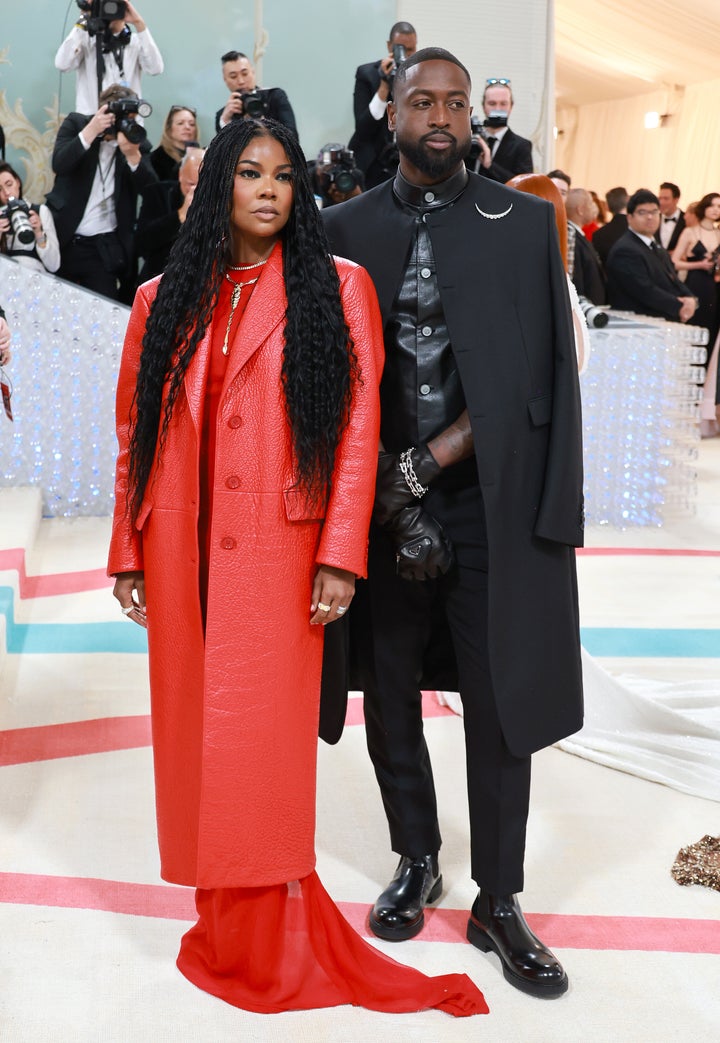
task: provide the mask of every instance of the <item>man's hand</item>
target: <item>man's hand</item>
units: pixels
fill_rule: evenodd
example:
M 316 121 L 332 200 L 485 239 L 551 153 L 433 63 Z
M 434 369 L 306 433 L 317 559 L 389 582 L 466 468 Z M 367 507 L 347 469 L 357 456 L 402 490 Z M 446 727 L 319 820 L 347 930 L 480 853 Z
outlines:
M 11 359 L 11 353 L 9 347 L 11 338 L 11 334 L 5 318 L 0 317 L 0 365 L 5 365 L 9 363 Z
M 687 322 L 695 313 L 697 306 L 697 301 L 695 297 L 681 297 L 677 299 L 680 301 L 681 305 L 679 313 L 679 320 L 682 322 Z
M 404 508 L 384 528 L 390 535 L 395 545 L 398 576 L 408 580 L 422 580 L 436 577 L 447 572 L 453 564 L 454 554 L 451 542 L 447 539 L 438 521 L 417 503 Z
M 136 168 L 141 162 L 142 156 L 139 145 L 131 142 L 122 132 L 118 132 L 117 137 L 117 141 L 118 147 L 129 165 Z
M 243 104 L 241 99 L 240 92 L 233 92 L 230 97 L 221 115 L 220 121 L 223 126 L 229 123 L 234 117 L 243 115 Z
M 127 0 L 126 7 L 125 23 L 129 24 L 134 26 L 137 32 L 143 32 L 146 28 L 146 24 L 137 10 L 133 6 L 130 0 Z
M 380 80 L 377 92 L 378 98 L 384 102 L 388 102 L 390 95 L 390 80 L 391 74 L 394 68 L 394 59 L 391 53 L 381 60 L 379 68 Z
M 492 163 L 492 155 L 489 146 L 485 140 L 481 135 L 473 135 L 472 141 L 478 145 L 479 149 L 479 157 L 481 164 L 484 169 L 488 169 Z
M 104 104 L 97 111 L 80 133 L 88 146 L 97 138 L 103 136 L 107 131 L 115 122 L 115 115 L 108 111 L 108 105 Z
M 415 503 L 418 499 L 411 489 L 401 468 L 400 454 L 380 452 L 378 459 L 377 479 L 373 517 L 376 522 L 382 526 L 386 525 L 398 511 L 410 504 Z M 442 470 L 426 445 L 412 450 L 410 457 L 417 481 L 422 486 L 427 486 Z

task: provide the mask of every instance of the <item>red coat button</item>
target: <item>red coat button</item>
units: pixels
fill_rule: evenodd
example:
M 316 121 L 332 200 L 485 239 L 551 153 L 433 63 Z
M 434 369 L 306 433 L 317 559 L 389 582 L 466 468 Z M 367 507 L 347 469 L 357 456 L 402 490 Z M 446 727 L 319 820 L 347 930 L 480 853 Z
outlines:
M 241 483 L 241 479 L 236 475 L 231 475 L 226 478 L 225 484 L 228 489 L 236 489 L 240 487 Z
M 224 537 L 220 542 L 222 549 L 229 550 L 235 549 L 236 545 L 236 540 L 231 537 Z
M 242 423 L 242 418 L 237 415 L 233 415 L 228 421 L 228 426 L 233 429 L 236 429 L 240 427 Z

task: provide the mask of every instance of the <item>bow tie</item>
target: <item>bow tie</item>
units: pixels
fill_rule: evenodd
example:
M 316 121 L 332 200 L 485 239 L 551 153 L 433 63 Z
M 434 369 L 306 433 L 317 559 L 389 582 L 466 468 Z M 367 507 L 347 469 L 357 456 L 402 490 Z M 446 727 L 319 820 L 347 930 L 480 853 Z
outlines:
M 674 223 L 678 220 L 676 216 L 671 216 L 673 217 L 664 217 L 663 219 L 663 223 Z

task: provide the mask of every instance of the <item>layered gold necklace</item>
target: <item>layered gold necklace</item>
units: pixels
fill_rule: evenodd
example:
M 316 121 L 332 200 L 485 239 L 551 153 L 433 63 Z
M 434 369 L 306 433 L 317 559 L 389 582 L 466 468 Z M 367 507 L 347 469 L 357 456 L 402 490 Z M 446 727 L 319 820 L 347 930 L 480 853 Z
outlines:
M 231 297 L 231 308 L 227 324 L 222 350 L 223 354 L 227 356 L 229 352 L 229 340 L 231 328 L 235 312 L 240 301 L 243 288 L 249 286 L 254 285 L 259 279 L 259 275 L 249 280 L 238 282 L 231 278 L 226 270 L 224 277 L 233 287 Z M 259 268 L 267 263 L 268 257 L 265 260 L 248 265 L 226 265 L 230 271 L 249 271 L 253 269 Z

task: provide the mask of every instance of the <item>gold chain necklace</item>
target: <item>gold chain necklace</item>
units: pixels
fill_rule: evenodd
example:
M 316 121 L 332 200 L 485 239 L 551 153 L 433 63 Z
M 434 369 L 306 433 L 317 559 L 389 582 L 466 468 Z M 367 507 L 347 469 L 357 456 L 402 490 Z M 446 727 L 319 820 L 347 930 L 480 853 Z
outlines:
M 222 353 L 227 356 L 229 352 L 229 337 L 232 323 L 235 311 L 240 300 L 242 289 L 247 286 L 257 283 L 259 276 L 244 282 L 235 282 L 226 272 L 224 278 L 233 286 L 231 298 L 231 310 L 229 316 L 222 349 Z M 248 267 L 257 267 L 255 265 Z
M 228 264 L 227 267 L 229 270 L 236 271 L 243 271 L 250 270 L 254 268 L 259 267 L 266 264 L 269 259 L 269 255 L 268 257 L 261 261 L 256 262 L 252 264 L 244 265 L 232 265 Z

